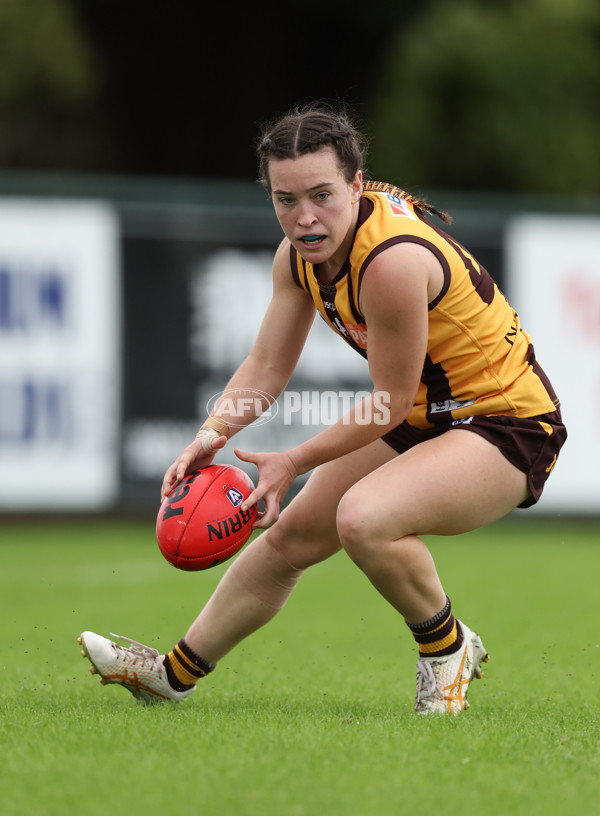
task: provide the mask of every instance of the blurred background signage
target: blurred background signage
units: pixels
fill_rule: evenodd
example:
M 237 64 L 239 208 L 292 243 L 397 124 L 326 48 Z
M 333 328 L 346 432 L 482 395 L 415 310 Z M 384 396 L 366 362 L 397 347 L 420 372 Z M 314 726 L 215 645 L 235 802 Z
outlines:
M 119 484 L 120 376 L 121 331 L 118 218 L 108 205 L 98 203 L 22 200 L 0 202 L 0 508 L 16 510 L 100 510 L 112 505 L 118 497 Z

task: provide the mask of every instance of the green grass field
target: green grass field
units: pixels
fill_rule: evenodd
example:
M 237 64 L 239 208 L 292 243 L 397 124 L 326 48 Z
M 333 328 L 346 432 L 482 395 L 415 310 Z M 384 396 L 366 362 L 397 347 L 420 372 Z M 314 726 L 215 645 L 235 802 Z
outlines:
M 341 554 L 307 573 L 285 610 L 268 626 L 231 653 L 183 706 L 141 707 L 119 686 L 102 687 L 80 655 L 77 637 L 82 629 L 123 634 L 166 651 L 182 636 L 225 568 L 197 574 L 179 573 L 159 556 L 151 522 L 0 524 L 2 618 L 0 644 L 1 810 L 4 816 L 41 816 L 214 813 L 224 816 L 376 816 L 421 813 L 498 815 L 588 813 L 597 811 L 600 775 L 600 648 L 598 588 L 600 569 L 600 524 L 592 522 L 510 520 L 459 538 L 428 540 L 456 613 L 480 632 L 491 655 L 484 679 L 471 685 L 470 710 L 455 718 L 420 718 L 413 713 L 415 648 L 403 621 L 377 595 L 359 571 Z

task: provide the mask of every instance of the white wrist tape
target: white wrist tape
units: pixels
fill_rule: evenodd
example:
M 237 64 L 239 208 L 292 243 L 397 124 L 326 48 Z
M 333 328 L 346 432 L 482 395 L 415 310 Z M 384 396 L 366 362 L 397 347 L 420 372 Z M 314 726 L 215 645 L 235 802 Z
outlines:
M 204 427 L 198 431 L 195 438 L 201 441 L 203 450 L 206 454 L 214 453 L 214 450 L 212 446 L 212 440 L 218 438 L 220 435 L 216 429 Z

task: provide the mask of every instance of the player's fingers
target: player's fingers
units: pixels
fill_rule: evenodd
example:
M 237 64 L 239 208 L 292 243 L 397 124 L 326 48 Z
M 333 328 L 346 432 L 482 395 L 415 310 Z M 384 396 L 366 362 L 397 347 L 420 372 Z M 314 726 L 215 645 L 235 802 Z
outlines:
M 212 450 L 218 450 L 223 448 L 227 442 L 227 436 L 221 436 L 211 440 L 211 446 Z
M 253 529 L 263 529 L 272 525 L 279 518 L 279 502 L 264 484 L 260 480 L 257 486 L 243 503 L 241 509 L 245 512 L 251 507 L 256 504 L 262 499 L 265 504 L 265 510 L 258 513 L 257 519 L 253 525 Z
M 194 457 L 192 453 L 182 453 L 176 463 L 176 481 L 178 482 L 182 480 L 188 473 L 188 469 Z
M 184 452 L 178 458 L 168 469 L 165 474 L 163 481 L 161 495 L 161 502 L 165 498 L 182 479 L 186 476 L 193 457 L 191 453 L 188 454 Z
M 170 493 L 175 484 L 177 480 L 176 473 L 176 465 L 174 464 L 168 468 L 165 474 L 161 488 L 161 502 Z
M 279 505 L 277 501 L 269 497 L 265 501 L 265 510 L 253 525 L 253 529 L 265 529 L 269 527 L 277 521 L 279 517 Z
M 244 501 L 241 507 L 242 511 L 245 512 L 262 498 L 265 492 L 265 491 L 260 482 L 258 485 L 250 494 Z
M 213 428 L 201 428 L 197 434 L 194 443 L 188 447 L 195 453 L 201 451 L 207 455 L 211 455 L 213 451 L 223 447 L 227 440 L 227 438 L 221 435 Z
M 253 452 L 243 451 L 238 448 L 234 448 L 234 452 L 237 457 L 243 461 L 248 462 L 254 464 L 258 466 L 259 458 L 259 454 L 251 453 Z

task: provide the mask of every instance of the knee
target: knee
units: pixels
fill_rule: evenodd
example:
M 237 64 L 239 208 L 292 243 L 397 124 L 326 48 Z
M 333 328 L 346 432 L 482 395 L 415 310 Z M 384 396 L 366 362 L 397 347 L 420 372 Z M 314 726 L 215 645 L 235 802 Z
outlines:
M 341 545 L 353 561 L 359 565 L 365 560 L 376 545 L 377 533 L 375 521 L 372 517 L 372 510 L 361 497 L 359 492 L 351 490 L 343 496 L 338 506 L 336 521 L 338 534 Z
M 332 540 L 332 535 L 327 535 L 323 527 L 317 523 L 307 514 L 297 512 L 290 507 L 283 511 L 277 521 L 268 531 L 271 546 L 292 565 L 299 570 L 304 570 L 326 559 L 339 550 L 339 542 Z
M 282 608 L 302 575 L 302 570 L 289 563 L 286 558 L 273 547 L 267 530 L 251 542 L 231 565 L 227 572 L 230 581 L 232 577 L 249 592 L 269 607 L 277 611 Z

